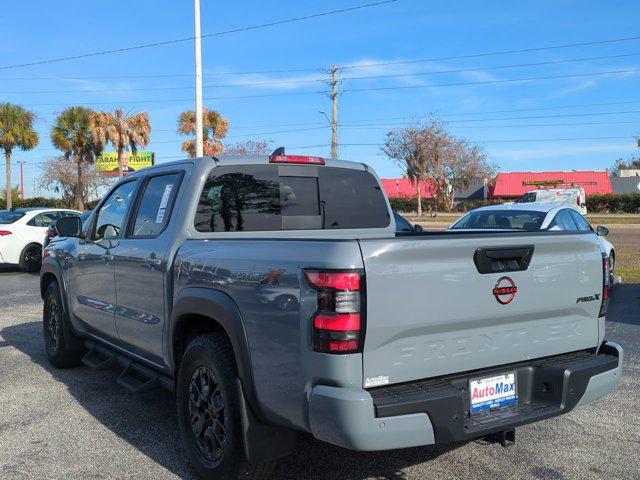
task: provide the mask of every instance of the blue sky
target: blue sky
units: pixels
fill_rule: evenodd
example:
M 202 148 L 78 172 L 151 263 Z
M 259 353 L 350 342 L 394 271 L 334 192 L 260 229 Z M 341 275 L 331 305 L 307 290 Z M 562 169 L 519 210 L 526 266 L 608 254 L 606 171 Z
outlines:
M 340 138 L 340 157 L 371 164 L 382 177 L 399 176 L 401 172 L 378 149 L 387 131 L 429 114 L 450 122 L 452 132 L 484 145 L 488 156 L 502 171 L 537 170 L 605 169 L 618 157 L 627 158 L 638 151 L 633 136 L 640 134 L 640 71 L 603 75 L 582 75 L 600 72 L 640 69 L 640 39 L 532 52 L 447 59 L 485 53 L 601 41 L 639 36 L 640 2 L 556 1 L 505 2 L 399 0 L 395 3 L 262 29 L 203 39 L 204 93 L 206 107 L 220 111 L 230 122 L 227 144 L 250 139 L 270 139 L 274 148 L 283 144 L 290 152 L 329 156 L 330 131 L 318 110 L 330 111 L 330 100 L 319 91 L 327 89 L 317 68 L 334 64 L 359 66 L 342 71 L 343 77 L 393 77 L 344 80 L 342 90 L 392 87 L 384 90 L 346 91 L 340 96 Z M 135 112 L 148 111 L 153 126 L 152 141 L 147 149 L 156 152 L 158 163 L 181 157 L 180 140 L 175 131 L 178 112 L 193 108 L 193 49 L 191 41 L 152 48 L 27 67 L 0 69 L 0 100 L 21 104 L 37 113 L 41 143 L 35 151 L 14 153 L 14 161 L 25 161 L 25 190 L 30 195 L 33 179 L 39 177 L 39 163 L 56 153 L 47 139 L 55 114 L 71 103 L 106 110 L 120 107 Z M 192 2 L 153 0 L 94 2 L 68 0 L 62 3 L 38 1 L 12 3 L 11 13 L 0 18 L 0 67 L 191 36 L 193 32 Z M 369 3 L 375 0 L 355 0 L 314 2 L 276 1 L 225 2 L 202 0 L 202 34 L 216 32 Z M 521 78 L 575 75 L 579 76 L 525 82 L 481 83 Z M 428 59 L 432 61 L 372 66 L 367 65 Z M 492 68 L 533 63 L 544 64 L 509 68 Z

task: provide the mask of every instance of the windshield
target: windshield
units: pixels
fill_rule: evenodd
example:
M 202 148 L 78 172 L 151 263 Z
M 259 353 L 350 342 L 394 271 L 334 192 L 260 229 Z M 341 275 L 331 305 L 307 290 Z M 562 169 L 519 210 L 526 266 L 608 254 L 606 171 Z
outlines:
M 0 224 L 10 224 L 15 222 L 26 215 L 24 212 L 14 211 L 0 211 Z
M 521 197 L 515 202 L 519 203 L 531 203 L 536 201 L 536 192 L 528 192 Z
M 497 210 L 483 210 L 479 211 L 471 212 L 464 217 L 451 227 L 452 230 L 476 229 L 485 230 L 513 230 L 532 231 L 539 230 L 546 216 L 545 212 L 531 211 Z

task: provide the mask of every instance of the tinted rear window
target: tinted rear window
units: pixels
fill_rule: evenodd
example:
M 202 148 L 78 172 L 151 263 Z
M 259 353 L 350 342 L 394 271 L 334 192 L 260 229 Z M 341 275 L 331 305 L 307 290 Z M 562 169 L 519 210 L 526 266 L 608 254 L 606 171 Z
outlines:
M 297 175 L 293 173 L 280 176 L 278 165 L 248 165 L 236 167 L 218 167 L 211 173 L 202 192 L 196 213 L 195 228 L 202 232 L 291 230 L 309 229 L 385 228 L 390 222 L 384 195 L 374 177 L 369 172 L 332 167 L 310 167 Z
M 10 224 L 15 222 L 21 218 L 24 217 L 25 213 L 16 211 L 0 211 L 0 224 Z
M 471 212 L 451 227 L 452 230 L 472 229 L 493 230 L 517 230 L 532 231 L 539 230 L 543 222 L 546 215 L 544 212 L 532 211 L 492 210 Z

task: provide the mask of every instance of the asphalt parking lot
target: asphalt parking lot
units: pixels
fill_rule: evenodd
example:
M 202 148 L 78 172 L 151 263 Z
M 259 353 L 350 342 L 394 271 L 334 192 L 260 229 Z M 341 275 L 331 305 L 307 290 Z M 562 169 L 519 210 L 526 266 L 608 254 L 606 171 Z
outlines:
M 46 362 L 41 331 L 41 301 L 38 290 L 39 276 L 0 269 L 0 479 L 46 478 L 50 479 L 75 478 L 151 479 L 194 478 L 183 457 L 172 395 L 164 390 L 136 396 L 129 394 L 115 383 L 116 371 L 93 371 L 87 368 L 54 371 Z M 517 445 L 507 449 L 480 441 L 434 448 L 429 447 L 377 453 L 357 453 L 320 443 L 308 437 L 303 437 L 295 454 L 281 461 L 273 475 L 273 479 L 337 479 L 348 480 L 387 479 L 391 480 L 463 478 L 564 479 L 640 478 L 640 422 L 638 393 L 640 389 L 640 285 L 616 285 L 607 321 L 608 338 L 625 346 L 625 368 L 620 386 L 613 395 L 561 417 L 517 429 Z

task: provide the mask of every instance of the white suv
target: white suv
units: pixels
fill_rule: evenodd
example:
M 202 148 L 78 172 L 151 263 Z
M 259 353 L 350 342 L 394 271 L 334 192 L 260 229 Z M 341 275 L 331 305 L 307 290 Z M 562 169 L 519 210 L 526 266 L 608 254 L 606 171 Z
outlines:
M 63 209 L 47 209 L 36 208 L 32 209 L 21 209 L 0 211 L 0 264 L 17 264 L 21 270 L 30 272 L 39 270 L 42 258 L 42 247 L 47 229 L 53 225 L 60 218 L 68 216 L 79 216 L 81 212 Z

